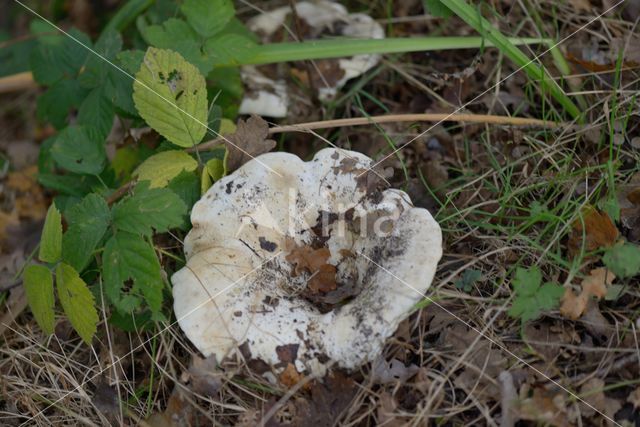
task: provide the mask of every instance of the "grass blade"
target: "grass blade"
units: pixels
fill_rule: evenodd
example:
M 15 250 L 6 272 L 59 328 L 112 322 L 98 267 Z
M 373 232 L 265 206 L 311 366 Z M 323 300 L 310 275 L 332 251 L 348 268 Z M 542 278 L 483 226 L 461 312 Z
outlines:
M 580 117 L 581 113 L 579 109 L 564 92 L 562 88 L 550 77 L 550 75 L 542 65 L 532 60 L 513 43 L 511 39 L 506 37 L 487 20 L 481 16 L 478 10 L 463 0 L 441 0 L 441 2 L 455 13 L 459 17 L 481 34 L 487 41 L 498 48 L 519 67 L 521 67 L 532 80 L 539 82 L 544 90 L 549 92 L 556 101 L 560 103 L 567 112 L 574 118 Z M 547 43 L 555 58 L 558 54 L 553 52 L 554 48 L 552 42 Z

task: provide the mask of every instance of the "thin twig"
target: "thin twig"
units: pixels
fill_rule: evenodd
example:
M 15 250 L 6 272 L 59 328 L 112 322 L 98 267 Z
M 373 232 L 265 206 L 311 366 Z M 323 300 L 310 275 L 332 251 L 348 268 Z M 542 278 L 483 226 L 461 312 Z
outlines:
M 0 78 L 0 94 L 5 93 L 30 89 L 38 87 L 35 81 L 34 81 L 32 73 L 27 71 L 4 77 Z
M 494 115 L 474 114 L 426 113 L 422 114 L 397 114 L 356 118 L 337 119 L 271 127 L 268 134 L 276 134 L 288 132 L 306 132 L 311 130 L 353 126 L 400 122 L 437 122 L 441 121 L 477 123 L 504 125 L 556 128 L 563 124 L 555 122 L 530 118 L 514 117 Z M 207 150 L 217 146 L 224 142 L 220 137 L 185 150 L 191 152 Z

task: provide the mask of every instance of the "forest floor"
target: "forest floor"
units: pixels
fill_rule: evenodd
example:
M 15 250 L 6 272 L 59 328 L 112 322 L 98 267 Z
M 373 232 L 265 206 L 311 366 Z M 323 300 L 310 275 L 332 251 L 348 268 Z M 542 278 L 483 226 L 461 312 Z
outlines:
M 176 324 L 159 325 L 155 330 L 127 333 L 103 321 L 93 346 L 83 344 L 63 317 L 57 323 L 54 336 L 41 334 L 18 287 L 2 293 L 0 316 L 0 425 L 239 425 L 385 425 L 500 425 L 640 425 L 640 282 L 637 277 L 602 279 L 598 291 L 586 291 L 603 271 L 603 248 L 625 242 L 640 244 L 640 59 L 639 2 L 630 0 L 604 14 L 614 3 L 608 0 L 517 1 L 488 1 L 496 11 L 490 22 L 512 37 L 549 37 L 557 41 L 572 71 L 561 78 L 544 46 L 531 45 L 523 48 L 529 58 L 538 55 L 587 115 L 585 123 L 573 122 L 496 48 L 384 55 L 379 65 L 343 88 L 335 101 L 321 106 L 313 97 L 301 98 L 294 114 L 278 124 L 391 114 L 459 112 L 533 118 L 558 122 L 558 127 L 514 126 L 485 123 L 396 123 L 322 130 L 316 132 L 339 147 L 361 152 L 394 169 L 390 184 L 407 192 L 416 206 L 429 209 L 442 228 L 445 252 L 427 296 L 387 342 L 381 359 L 353 371 L 333 370 L 325 380 L 299 377 L 269 381 L 239 357 L 217 364 L 202 357 Z M 38 88 L 0 97 L 0 149 L 12 168 L 1 170 L 0 221 L 0 285 L 7 286 L 38 243 L 40 228 L 52 195 L 36 182 L 37 146 L 50 132 L 37 123 L 35 109 Z M 349 9 L 366 12 L 383 24 L 388 36 L 475 35 L 474 31 L 457 17 L 442 19 L 424 16 L 421 1 L 349 2 Z M 562 304 L 526 322 L 508 313 L 518 296 L 512 285 L 517 268 L 542 270 L 543 279 L 567 288 Z M 325 144 L 303 133 L 281 135 L 278 148 L 308 159 Z M 256 12 L 240 3 L 241 20 Z

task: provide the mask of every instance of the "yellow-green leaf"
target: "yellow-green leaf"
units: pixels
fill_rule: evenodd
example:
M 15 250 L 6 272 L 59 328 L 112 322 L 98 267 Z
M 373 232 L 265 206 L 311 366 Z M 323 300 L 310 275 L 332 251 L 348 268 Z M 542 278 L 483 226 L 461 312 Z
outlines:
M 213 158 L 206 163 L 206 168 L 214 183 L 215 182 L 220 179 L 224 176 L 226 172 L 224 166 L 224 160 L 217 158 Z
M 54 315 L 54 301 L 53 278 L 50 270 L 43 265 L 32 264 L 25 268 L 23 278 L 23 284 L 28 303 L 35 318 L 41 329 L 47 334 L 53 333 L 55 320 Z
M 147 123 L 155 130 L 174 144 L 183 147 L 193 146 L 202 141 L 207 129 L 207 95 L 205 79 L 196 67 L 188 62 L 179 53 L 169 50 L 150 47 L 147 51 L 140 69 L 136 75 L 136 79 L 133 85 L 134 90 L 133 99 L 137 110 Z
M 213 181 L 207 169 L 206 168 L 202 170 L 201 177 L 201 195 L 204 195 L 208 189 L 212 186 L 213 182 Z
M 150 182 L 150 188 L 165 187 L 169 182 L 183 171 L 191 172 L 195 170 L 198 165 L 197 161 L 188 154 L 182 151 L 176 150 L 171 150 L 158 153 L 145 160 L 133 173 L 138 179 L 142 181 L 146 180 Z
M 62 231 L 61 214 L 53 203 L 49 208 L 46 217 L 41 237 L 39 255 L 39 259 L 44 262 L 55 263 L 61 259 L 62 243 Z
M 58 296 L 61 304 L 73 327 L 87 344 L 90 344 L 93 337 L 96 331 L 99 318 L 96 310 L 94 298 L 87 285 L 82 279 L 74 268 L 64 263 L 60 263 L 56 270 L 56 279 Z

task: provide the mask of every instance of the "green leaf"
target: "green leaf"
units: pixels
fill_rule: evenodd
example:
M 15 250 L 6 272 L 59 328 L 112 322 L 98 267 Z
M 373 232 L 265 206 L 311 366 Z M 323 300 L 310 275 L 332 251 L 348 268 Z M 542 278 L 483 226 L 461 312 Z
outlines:
M 62 245 L 62 231 L 61 214 L 53 203 L 49 208 L 46 216 L 40 243 L 39 258 L 42 262 L 55 263 L 61 259 Z
M 132 76 L 136 74 L 140 67 L 144 58 L 145 52 L 141 50 L 126 50 L 121 52 L 116 55 L 116 62 L 121 68 Z M 133 82 L 130 77 L 127 77 L 132 84 Z M 118 73 L 123 74 L 122 71 Z
M 53 278 L 50 270 L 42 265 L 31 264 L 25 268 L 23 278 L 23 284 L 27 300 L 34 316 L 41 329 L 47 334 L 53 333 L 55 320 L 54 313 L 54 301 Z
M 204 195 L 212 185 L 213 183 L 212 179 L 208 171 L 205 169 L 206 170 L 202 170 L 201 174 L 200 187 L 200 195 Z
M 248 38 L 237 34 L 223 34 L 214 38 L 207 40 L 204 46 L 205 51 L 215 66 L 218 65 L 222 66 L 237 65 L 243 65 L 247 60 L 253 56 L 257 44 Z
M 178 195 L 165 188 L 158 188 L 148 189 L 148 182 L 141 182 L 134 190 L 134 194 L 119 202 L 113 209 L 114 224 L 118 229 L 151 237 L 154 228 L 157 232 L 165 232 L 172 228 L 180 226 L 182 222 L 182 217 L 186 214 L 187 208 Z
M 150 309 L 154 312 L 158 312 L 162 304 L 162 293 L 163 283 L 161 275 L 161 268 L 152 246 L 140 236 L 125 232 L 119 232 L 106 243 L 103 258 L 103 265 L 105 288 L 106 294 L 110 301 L 122 312 L 130 312 L 135 309 L 138 302 L 137 296 L 142 294 Z M 131 283 L 128 293 L 124 292 L 123 287 L 130 279 Z
M 51 85 L 64 78 L 74 79 L 84 64 L 89 53 L 88 49 L 66 35 L 55 35 L 55 36 L 40 37 L 38 48 L 34 49 L 31 55 L 31 69 L 34 79 L 39 83 L 45 85 Z M 91 49 L 91 42 L 87 35 L 76 29 L 70 29 L 69 34 Z
M 141 181 L 150 181 L 150 188 L 164 187 L 175 177 L 184 171 L 190 172 L 195 170 L 198 165 L 197 161 L 188 154 L 183 151 L 177 150 L 171 150 L 158 153 L 145 160 L 133 173 Z
M 183 147 L 193 146 L 200 143 L 206 132 L 207 110 L 207 96 L 205 80 L 196 67 L 186 62 L 180 54 L 167 50 L 149 48 L 135 81 L 133 99 L 140 114 L 151 127 L 174 144 Z
M 101 55 L 102 58 L 92 52 L 88 57 L 82 72 L 78 79 L 83 87 L 92 88 L 103 86 L 106 82 L 107 76 L 112 67 L 108 61 L 113 62 L 122 48 L 122 36 L 116 31 L 110 30 L 102 33 L 99 39 L 94 46 L 94 51 Z
M 61 304 L 71 324 L 85 342 L 90 345 L 97 328 L 97 324 L 99 320 L 95 305 L 95 300 L 87 285 L 80 277 L 77 271 L 72 267 L 64 263 L 60 263 L 56 270 L 56 280 L 58 296 Z
M 621 245 L 615 245 L 607 250 L 603 258 L 604 263 L 617 277 L 621 278 L 632 277 L 640 273 L 640 247 L 626 242 Z
M 108 206 L 104 198 L 92 192 L 81 201 L 72 207 L 66 212 L 66 216 L 69 226 L 63 237 L 62 246 L 62 256 L 64 261 L 73 267 L 78 271 L 82 271 L 90 260 L 97 245 L 102 239 L 111 221 L 111 214 Z
M 213 69 L 213 62 L 208 56 L 204 54 L 202 46 L 203 40 L 185 21 L 174 18 L 166 20 L 162 25 L 152 25 L 144 28 L 142 32 L 144 39 L 151 45 L 158 48 L 171 50 L 177 52 L 183 56 L 185 60 L 197 67 L 203 75 L 207 75 Z
M 554 283 L 546 283 L 541 286 L 542 274 L 538 267 L 532 267 L 529 271 L 518 267 L 513 283 L 513 287 L 516 294 L 512 306 L 509 311 L 509 315 L 513 317 L 520 318 L 523 323 L 536 318 L 543 312 L 555 308 L 558 304 L 565 291 L 563 287 Z
M 214 183 L 215 182 L 225 176 L 226 172 L 223 159 L 213 158 L 206 163 L 206 168 Z
M 115 115 L 113 105 L 105 90 L 106 86 L 94 88 L 85 99 L 80 106 L 78 113 L 77 123 L 84 126 L 87 129 L 92 129 L 95 133 L 95 139 L 102 141 L 106 139 L 112 128 Z
M 452 11 L 439 0 L 423 0 L 423 5 L 426 12 L 431 15 L 435 17 L 447 18 L 453 15 L 453 11 Z
M 82 102 L 87 94 L 87 90 L 82 88 L 76 80 L 63 79 L 52 85 L 45 93 L 38 97 L 37 102 L 37 117 L 43 121 L 49 122 L 57 129 L 61 129 L 66 126 L 69 112 L 72 108 L 77 108 Z
M 98 175 L 103 170 L 106 158 L 103 142 L 89 132 L 84 127 L 76 126 L 70 126 L 61 132 L 51 148 L 51 154 L 54 159 L 62 168 L 74 173 Z
M 181 10 L 194 30 L 203 37 L 208 38 L 220 32 L 235 14 L 233 3 L 229 0 L 186 0 L 182 6 Z
M 183 201 L 187 207 L 191 207 L 200 197 L 200 188 L 198 176 L 192 172 L 183 172 L 169 182 L 168 188 L 179 196 Z
M 527 270 L 522 268 L 518 268 L 513 282 L 513 287 L 518 294 L 530 296 L 534 295 L 537 291 L 542 281 L 542 274 L 540 270 L 537 266 L 535 266 Z

